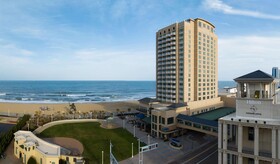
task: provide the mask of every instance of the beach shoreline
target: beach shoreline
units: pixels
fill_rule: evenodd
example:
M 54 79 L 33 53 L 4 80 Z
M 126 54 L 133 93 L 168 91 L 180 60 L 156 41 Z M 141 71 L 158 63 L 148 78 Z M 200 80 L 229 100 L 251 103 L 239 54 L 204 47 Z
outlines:
M 4 102 L 0 102 L 0 115 L 9 115 L 20 114 L 18 115 L 27 114 L 31 114 L 31 115 L 36 113 L 36 111 L 41 111 L 46 115 L 50 114 L 54 114 L 58 112 L 62 113 L 66 113 L 67 112 L 67 108 L 69 108 L 69 103 L 20 103 Z M 137 100 L 128 100 L 126 101 L 107 102 L 87 103 L 75 103 L 77 113 L 78 112 L 84 112 L 95 111 L 116 112 L 118 108 L 119 110 L 120 111 L 128 111 L 128 108 L 133 109 L 138 108 L 139 104 Z M 45 108 L 49 110 L 41 110 L 41 108 Z

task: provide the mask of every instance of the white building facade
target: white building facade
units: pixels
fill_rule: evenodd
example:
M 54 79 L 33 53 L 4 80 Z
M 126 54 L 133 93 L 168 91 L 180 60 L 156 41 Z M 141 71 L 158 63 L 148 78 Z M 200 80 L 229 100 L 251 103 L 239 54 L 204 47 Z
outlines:
M 236 113 L 224 117 L 219 119 L 218 130 L 218 158 L 219 164 L 257 164 L 276 163 L 280 163 L 280 105 L 277 100 L 279 96 L 278 95 L 277 79 L 275 79 L 270 75 L 259 70 L 248 74 L 235 79 L 234 79 L 237 83 Z

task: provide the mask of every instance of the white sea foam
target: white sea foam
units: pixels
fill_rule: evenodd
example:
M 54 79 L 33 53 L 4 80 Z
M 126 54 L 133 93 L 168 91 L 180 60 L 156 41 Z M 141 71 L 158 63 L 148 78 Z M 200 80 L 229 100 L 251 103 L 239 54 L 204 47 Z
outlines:
M 88 95 L 85 94 L 66 94 L 67 97 L 84 97 Z
M 0 93 L 0 96 L 5 96 L 7 94 L 5 93 Z

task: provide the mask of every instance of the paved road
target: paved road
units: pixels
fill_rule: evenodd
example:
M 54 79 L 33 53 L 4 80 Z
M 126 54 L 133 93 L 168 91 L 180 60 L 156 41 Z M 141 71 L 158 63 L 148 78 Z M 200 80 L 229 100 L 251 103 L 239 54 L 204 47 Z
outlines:
M 217 150 L 213 152 L 206 157 L 208 158 L 206 158 L 199 162 L 201 163 L 198 164 L 207 164 L 211 163 L 216 164 L 218 163 L 218 150 Z
M 217 141 L 216 137 L 214 137 L 200 133 L 191 131 L 189 131 L 186 135 L 176 138 L 181 141 L 183 145 L 183 149 L 179 150 L 174 149 L 169 146 L 169 142 L 163 142 L 163 140 L 156 138 L 149 138 L 151 139 L 151 143 L 153 143 L 157 142 L 158 144 L 158 149 L 147 152 L 144 153 L 144 159 L 143 157 L 144 164 L 152 164 L 161 163 L 163 164 L 175 162 L 174 164 L 184 163 L 186 160 L 192 157 L 201 152 L 213 144 L 212 142 L 217 143 Z M 139 155 L 138 154 L 131 158 L 127 159 L 123 161 L 120 161 L 120 164 L 137 164 L 139 159 Z M 141 138 L 141 141 L 147 143 L 147 133 L 139 130 L 138 128 L 135 129 L 137 138 Z M 133 126 L 130 124 L 125 123 L 124 125 L 126 129 L 132 133 L 133 135 L 134 131 Z M 122 120 L 121 120 L 115 117 L 114 122 L 122 126 Z M 186 158 L 185 157 L 186 155 L 191 153 L 193 153 L 192 154 Z M 212 140 L 211 144 L 208 143 Z M 202 159 L 201 157 L 197 159 Z M 206 156 L 208 155 L 204 155 L 204 157 Z
M 217 140 L 213 140 L 212 142 L 206 144 L 198 149 L 196 149 L 193 151 L 189 153 L 178 158 L 174 159 L 175 160 L 169 163 L 170 164 L 194 164 L 206 162 L 207 163 L 217 163 L 217 160 L 214 153 L 212 152 L 217 152 Z

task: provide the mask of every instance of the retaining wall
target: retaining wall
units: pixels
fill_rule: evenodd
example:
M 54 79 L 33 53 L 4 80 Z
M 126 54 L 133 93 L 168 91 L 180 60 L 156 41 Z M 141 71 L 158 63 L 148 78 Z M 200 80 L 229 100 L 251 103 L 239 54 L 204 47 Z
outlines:
M 64 124 L 71 123 L 75 123 L 90 122 L 101 122 L 106 120 L 96 119 L 71 119 L 69 120 L 62 120 L 50 122 L 39 127 L 33 131 L 34 134 L 38 134 L 45 130 L 46 129 L 55 125 Z

